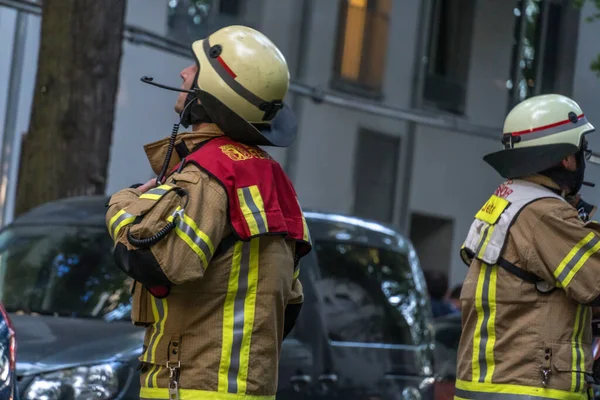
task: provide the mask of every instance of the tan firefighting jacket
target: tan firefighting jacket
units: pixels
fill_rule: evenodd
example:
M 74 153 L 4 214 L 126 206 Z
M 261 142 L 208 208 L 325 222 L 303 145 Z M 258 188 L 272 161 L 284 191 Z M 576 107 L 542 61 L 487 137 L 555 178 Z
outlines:
M 586 372 L 592 371 L 591 336 L 591 307 L 585 305 L 600 297 L 600 224 L 593 222 L 583 223 L 573 206 L 552 191 L 544 187 L 559 189 L 549 178 L 535 175 L 525 181 L 534 183 L 537 200 L 525 205 L 510 223 L 505 243 L 501 246 L 500 257 L 519 268 L 537 276 L 556 288 L 549 293 L 542 293 L 532 283 L 527 282 L 497 265 L 485 263 L 476 258 L 471 261 L 461 294 L 463 331 L 459 347 L 456 389 L 456 399 L 567 399 L 580 400 L 587 399 Z M 487 246 L 495 246 L 492 231 L 501 227 L 485 225 L 479 227 L 481 241 L 475 251 L 480 259 Z M 493 200 L 494 195 L 479 212 L 493 217 L 491 221 L 502 219 L 504 200 Z M 510 202 L 514 191 L 522 191 L 509 181 L 498 188 L 496 195 Z M 472 227 L 469 236 L 478 230 Z M 526 199 L 512 200 L 517 203 Z
M 188 237 L 171 234 L 150 249 L 164 273 L 174 285 L 166 299 L 155 298 L 138 282 L 134 285 L 132 319 L 135 324 L 147 326 L 141 363 L 141 398 L 169 399 L 170 367 L 181 367 L 176 371 L 179 399 L 273 399 L 277 389 L 278 363 L 283 335 L 284 311 L 287 305 L 304 301 L 300 281 L 294 278 L 294 243 L 279 236 L 261 236 L 245 244 L 239 242 L 225 253 L 212 257 L 219 242 L 229 234 L 226 192 L 217 181 L 190 163 L 181 172 L 171 175 L 166 182 L 188 190 L 189 202 L 185 209 Z M 111 197 L 106 222 L 115 242 L 132 248 L 126 237 L 130 229 L 134 237 L 150 237 L 162 228 L 181 200 L 175 195 L 155 203 L 139 197 L 142 193 L 135 189 L 124 189 Z M 201 142 L 222 133 L 214 124 L 198 131 L 177 136 L 191 149 Z M 168 143 L 167 139 L 144 146 L 155 174 L 161 169 Z M 133 219 L 142 212 L 146 212 L 141 223 L 132 225 Z M 180 161 L 174 151 L 171 168 Z

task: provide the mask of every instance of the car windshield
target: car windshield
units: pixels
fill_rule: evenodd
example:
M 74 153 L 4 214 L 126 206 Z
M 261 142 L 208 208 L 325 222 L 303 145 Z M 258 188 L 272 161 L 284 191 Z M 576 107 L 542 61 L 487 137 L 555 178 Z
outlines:
M 130 301 L 130 279 L 115 266 L 112 256 L 112 241 L 106 230 L 99 227 L 79 226 L 15 226 L 3 231 L 0 235 L 0 300 L 9 312 L 67 316 L 83 318 L 101 318 L 114 320 L 129 309 Z

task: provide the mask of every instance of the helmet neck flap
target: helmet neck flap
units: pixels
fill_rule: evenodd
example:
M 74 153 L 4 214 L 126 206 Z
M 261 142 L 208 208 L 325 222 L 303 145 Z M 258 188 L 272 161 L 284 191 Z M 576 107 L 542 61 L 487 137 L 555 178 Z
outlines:
M 581 189 L 584 182 L 585 167 L 586 167 L 584 156 L 584 150 L 580 149 L 575 155 L 577 165 L 575 170 L 571 171 L 567 169 L 561 164 L 560 164 L 539 173 L 551 179 L 563 189 L 568 189 L 567 195 L 570 196 L 577 194 Z

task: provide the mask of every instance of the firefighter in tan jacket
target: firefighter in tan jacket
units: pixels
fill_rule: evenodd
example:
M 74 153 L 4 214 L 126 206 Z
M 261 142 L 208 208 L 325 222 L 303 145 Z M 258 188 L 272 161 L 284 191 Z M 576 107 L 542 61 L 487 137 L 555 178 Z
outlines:
M 277 388 L 278 364 L 282 341 L 293 327 L 303 300 L 302 288 L 299 279 L 299 260 L 311 250 L 309 232 L 293 187 L 278 163 L 256 145 L 289 146 L 297 131 L 293 114 L 283 102 L 290 81 L 286 61 L 273 43 L 261 33 L 243 26 L 233 26 L 219 30 L 207 38 L 193 43 L 192 47 L 197 63 L 182 71 L 183 86 L 175 108 L 185 126 L 192 125 L 194 131 L 166 139 L 144 146 L 149 160 L 158 178 L 143 185 L 122 190 L 111 197 L 106 216 L 107 227 L 115 242 L 114 255 L 117 265 L 136 281 L 133 286 L 132 320 L 135 324 L 147 327 L 141 361 L 141 399 L 274 399 Z
M 585 162 L 594 156 L 587 146 L 586 134 L 595 131 L 577 104 L 569 98 L 558 95 L 542 95 L 523 101 L 507 115 L 502 141 L 505 149 L 483 157 L 506 180 L 476 214 L 460 254 L 470 268 L 461 293 L 463 330 L 459 347 L 455 398 L 484 400 L 557 399 L 587 400 L 593 361 L 591 351 L 591 307 L 600 303 L 600 225 L 590 219 L 595 209 L 579 199 L 578 193 L 584 181 Z

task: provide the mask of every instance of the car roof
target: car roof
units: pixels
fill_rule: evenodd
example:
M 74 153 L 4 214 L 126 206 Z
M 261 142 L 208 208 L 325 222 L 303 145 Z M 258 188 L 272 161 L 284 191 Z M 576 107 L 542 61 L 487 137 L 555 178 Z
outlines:
M 407 253 L 410 249 L 410 242 L 397 230 L 392 226 L 375 221 L 338 213 L 308 210 L 304 209 L 304 214 L 310 227 L 313 240 L 361 243 Z M 9 226 L 42 225 L 58 225 L 105 226 L 105 219 L 106 207 L 110 198 L 109 196 L 95 195 L 93 196 L 80 196 L 66 198 L 46 203 L 34 208 L 18 217 Z

